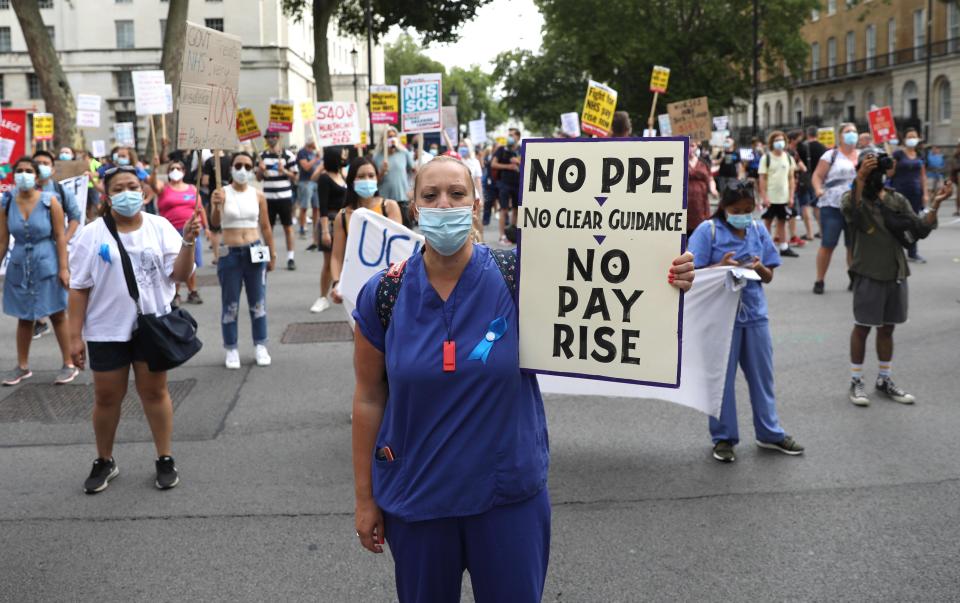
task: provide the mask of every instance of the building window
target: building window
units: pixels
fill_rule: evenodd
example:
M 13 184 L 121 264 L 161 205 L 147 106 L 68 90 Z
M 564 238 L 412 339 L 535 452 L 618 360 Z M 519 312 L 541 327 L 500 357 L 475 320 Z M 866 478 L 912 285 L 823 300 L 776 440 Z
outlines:
M 827 12 L 828 16 L 830 15 L 834 15 L 836 12 L 836 0 L 827 0 Z
M 814 80 L 817 76 L 816 73 L 820 68 L 820 47 L 818 42 L 811 43 L 811 68 L 814 73 Z
M 814 97 L 810 102 L 810 115 L 814 118 L 818 118 L 820 113 L 820 108 L 818 99 Z
M 12 50 L 11 27 L 0 27 L 0 52 L 11 52 Z
M 846 121 L 851 122 L 856 122 L 856 112 L 855 97 L 852 91 L 848 91 L 845 95 L 844 100 L 844 104 L 846 111 Z
M 887 26 L 887 54 L 893 54 L 896 50 L 896 22 L 894 18 L 889 18 Z M 896 62 L 892 60 L 888 63 L 891 65 Z
M 54 6 L 53 0 L 39 0 L 37 4 L 40 9 L 52 9 Z
M 876 26 L 871 24 L 866 27 L 865 34 L 865 48 L 866 68 L 870 70 L 875 68 L 876 42 Z
M 118 89 L 118 97 L 123 98 L 134 98 L 134 87 L 131 72 L 128 71 L 116 72 L 117 91 Z
M 216 30 L 222 32 L 224 31 L 224 22 L 222 18 L 206 18 L 205 21 L 205 27 Z
M 131 20 L 116 20 L 115 23 L 117 49 L 132 49 L 135 47 L 134 40 L 134 22 Z
M 161 44 L 165 37 L 166 25 L 167 20 L 165 19 L 160 19 L 160 24 Z
M 36 74 L 28 73 L 27 76 L 28 98 L 32 100 L 42 98 L 39 79 Z
M 777 101 L 775 107 L 775 114 L 776 124 L 780 125 L 784 123 L 784 116 L 783 112 L 784 110 L 783 105 L 781 101 Z
M 846 61 L 848 63 L 854 62 L 856 54 L 855 43 L 855 33 L 852 31 L 848 31 L 846 35 L 845 45 Z M 850 70 L 848 66 L 848 71 Z
M 950 122 L 952 113 L 951 98 L 951 86 L 949 80 L 942 78 L 937 87 L 937 97 L 938 109 L 937 114 L 940 122 Z
M 832 37 L 827 40 L 827 57 L 828 77 L 835 77 L 835 68 L 837 61 L 837 44 L 835 38 Z
M 0 0 L 0 9 L 9 9 L 10 7 L 10 0 Z
M 876 102 L 874 93 L 872 90 L 868 90 L 864 96 L 864 112 L 865 114 L 872 110 L 876 107 Z
M 2 74 L 0 74 L 0 100 L 4 100 L 5 98 L 4 78 Z
M 771 111 L 769 103 L 765 103 L 763 107 L 763 126 L 768 128 L 771 124 Z
M 923 8 L 913 12 L 913 29 L 914 27 L 913 39 L 914 53 L 913 51 L 914 60 L 919 60 L 925 58 L 926 30 Z
M 960 20 L 960 7 L 954 2 L 950 2 L 947 6 L 947 26 L 948 52 L 956 52 L 960 46 Z
M 811 21 L 814 22 L 818 21 L 820 17 L 820 13 L 818 9 L 812 9 L 811 12 Z
M 907 118 L 916 119 L 919 113 L 918 108 L 918 90 L 916 85 L 912 80 L 905 83 L 902 94 L 903 98 L 902 112 L 902 116 Z
M 894 91 L 892 85 L 888 85 L 885 90 L 885 106 L 889 106 L 892 110 L 894 107 Z

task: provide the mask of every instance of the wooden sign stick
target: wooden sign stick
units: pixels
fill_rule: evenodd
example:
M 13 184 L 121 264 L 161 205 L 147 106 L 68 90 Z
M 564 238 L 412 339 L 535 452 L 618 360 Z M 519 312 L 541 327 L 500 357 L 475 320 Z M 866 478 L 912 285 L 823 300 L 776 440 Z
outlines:
M 659 92 L 654 92 L 650 115 L 648 119 L 648 129 L 653 129 L 654 125 L 654 121 Z
M 159 151 L 157 143 L 156 130 L 153 115 L 148 115 L 148 117 L 150 128 L 151 139 L 153 147 L 153 155 L 154 159 L 159 159 Z

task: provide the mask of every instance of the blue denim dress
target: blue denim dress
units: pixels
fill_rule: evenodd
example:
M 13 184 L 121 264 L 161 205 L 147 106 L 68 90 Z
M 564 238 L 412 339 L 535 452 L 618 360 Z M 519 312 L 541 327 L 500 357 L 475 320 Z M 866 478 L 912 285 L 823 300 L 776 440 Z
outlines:
M 56 246 L 53 236 L 50 206 L 53 195 L 44 191 L 29 217 L 25 221 L 11 194 L 4 195 L 2 204 L 7 216 L 8 230 L 15 240 L 4 280 L 3 301 L 3 313 L 23 320 L 37 320 L 65 310 L 67 303 L 67 292 L 61 285 L 58 279 L 59 266 Z

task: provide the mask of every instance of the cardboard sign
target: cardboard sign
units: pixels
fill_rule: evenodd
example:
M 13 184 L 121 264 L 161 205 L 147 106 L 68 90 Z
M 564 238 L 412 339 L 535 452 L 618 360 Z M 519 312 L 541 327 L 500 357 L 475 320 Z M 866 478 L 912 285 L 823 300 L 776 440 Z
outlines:
M 718 131 L 727 130 L 729 122 L 729 117 L 724 115 L 722 116 L 717 116 L 713 117 L 713 125 L 715 130 Z
M 888 105 L 880 108 L 874 109 L 868 112 L 868 119 L 870 128 L 874 143 L 880 145 L 885 143 L 896 136 L 896 128 L 891 109 Z
M 441 113 L 443 129 L 453 146 L 459 143 L 459 127 L 457 113 L 457 108 L 454 106 L 443 106 Z
M 472 120 L 468 122 L 470 140 L 474 144 L 481 144 L 487 142 L 488 138 L 487 137 L 485 117 L 477 120 Z
M 687 136 L 697 143 L 710 139 L 713 124 L 709 110 L 707 97 L 699 97 L 668 104 L 667 109 L 671 124 L 672 136 Z
M 650 91 L 657 93 L 664 94 L 667 90 L 670 72 L 670 68 L 655 65 L 652 71 L 650 83 Z
M 238 108 L 236 125 L 237 137 L 241 142 L 247 141 L 252 139 L 259 138 L 262 134 L 257 123 L 256 118 L 251 108 L 244 107 Z
M 359 113 L 356 103 L 334 101 L 317 103 L 316 118 L 319 136 L 317 146 L 355 145 L 361 142 L 359 122 Z
M 293 102 L 289 100 L 274 99 L 269 106 L 268 132 L 292 132 L 293 128 L 294 114 Z
M 581 136 L 579 116 L 576 112 L 561 113 L 561 131 L 570 136 L 576 138 Z
M 101 98 L 99 95 L 83 94 L 78 94 L 76 105 L 77 109 L 76 120 L 76 125 L 81 128 L 85 127 L 100 128 L 101 102 Z
M 63 161 L 56 161 L 56 176 L 61 179 L 71 179 L 85 174 L 89 169 L 89 163 L 85 160 L 76 160 Z
M 375 85 L 370 87 L 370 107 L 372 124 L 397 124 L 399 117 L 399 102 L 398 87 L 389 85 Z
M 185 39 L 178 104 L 178 120 L 177 147 L 183 149 L 193 148 L 232 149 L 236 144 L 236 115 L 242 42 L 240 38 L 194 24 L 188 21 Z
M 115 141 L 118 146 L 123 146 L 134 147 L 136 144 L 135 137 L 134 124 L 131 122 L 119 122 L 114 124 L 114 135 Z
M 658 117 L 658 124 L 660 131 L 660 135 L 666 137 L 672 136 L 672 129 L 669 114 L 659 114 Z
M 441 131 L 442 125 L 441 106 L 442 86 L 442 74 L 438 73 L 429 74 L 407 75 L 401 77 L 401 90 L 402 130 L 408 133 L 420 133 Z
M 836 137 L 834 129 L 830 126 L 825 128 L 818 128 L 817 133 L 817 138 L 819 142 L 829 149 L 836 146 Z
M 33 138 L 37 141 L 49 141 L 53 140 L 54 132 L 54 119 L 52 114 L 48 113 L 33 113 Z
M 679 387 L 683 295 L 668 283 L 665 274 L 673 259 L 683 251 L 686 231 L 686 200 L 687 140 L 675 138 L 650 140 L 595 139 L 526 140 L 523 145 L 523 177 L 520 197 L 519 306 L 520 368 L 527 371 L 669 387 Z
M 583 132 L 597 136 L 604 137 L 609 136 L 612 126 L 612 119 L 616 108 L 617 98 L 617 92 L 609 86 L 590 80 L 588 86 L 581 117 L 581 127 Z
M 100 158 L 105 157 L 107 153 L 107 149 L 106 144 L 104 140 L 93 140 L 91 143 L 91 152 L 95 158 Z
M 135 97 L 135 109 L 137 115 L 146 115 L 163 114 L 167 112 L 166 87 L 163 70 L 147 70 L 145 71 L 133 71 L 132 75 Z

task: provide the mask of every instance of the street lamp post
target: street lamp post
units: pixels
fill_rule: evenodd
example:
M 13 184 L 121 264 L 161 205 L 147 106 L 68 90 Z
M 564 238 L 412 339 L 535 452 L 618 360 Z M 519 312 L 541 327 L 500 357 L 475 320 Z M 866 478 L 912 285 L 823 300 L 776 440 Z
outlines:
M 358 75 L 357 71 L 358 67 L 358 52 L 355 48 L 350 51 L 351 56 L 353 71 L 353 83 L 355 102 L 356 104 L 358 101 Z
M 366 0 L 365 7 L 365 15 L 367 34 L 367 88 L 366 103 L 368 111 L 369 131 L 369 143 L 370 147 L 374 147 L 374 127 L 372 119 L 372 113 L 370 110 L 370 89 L 372 86 L 372 0 Z
M 448 100 L 453 107 L 456 108 L 458 104 L 459 99 L 459 95 L 454 85 L 448 95 Z M 457 140 L 450 140 L 451 144 L 456 145 L 459 141 L 459 128 L 457 134 Z M 446 127 L 446 124 L 443 125 Z

